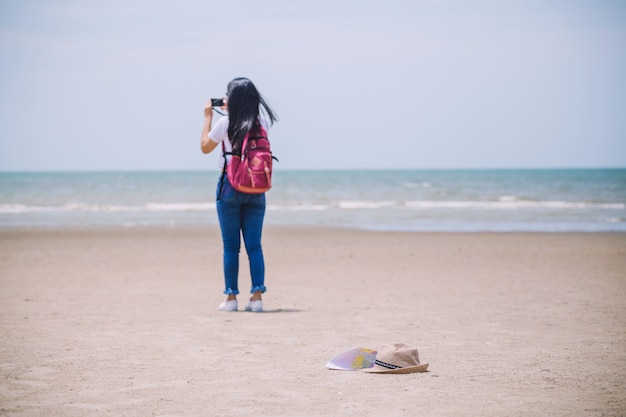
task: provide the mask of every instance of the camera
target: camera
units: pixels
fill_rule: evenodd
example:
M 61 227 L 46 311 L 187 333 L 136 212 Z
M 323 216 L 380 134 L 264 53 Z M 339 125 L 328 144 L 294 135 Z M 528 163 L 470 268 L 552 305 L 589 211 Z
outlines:
M 211 98 L 211 103 L 212 107 L 220 107 L 224 106 L 224 100 L 220 98 Z

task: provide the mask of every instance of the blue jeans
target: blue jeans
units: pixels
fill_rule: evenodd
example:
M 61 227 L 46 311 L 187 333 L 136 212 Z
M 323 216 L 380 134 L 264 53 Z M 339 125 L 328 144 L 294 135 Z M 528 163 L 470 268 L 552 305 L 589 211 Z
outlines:
M 264 279 L 265 272 L 263 252 L 261 243 L 262 231 L 266 203 L 265 194 L 247 194 L 236 191 L 230 184 L 226 176 L 222 175 L 217 185 L 216 198 L 216 203 L 223 243 L 223 259 L 225 286 L 224 294 L 239 294 L 238 284 L 239 256 L 242 234 L 249 261 L 252 283 L 251 294 L 258 291 L 265 292 Z

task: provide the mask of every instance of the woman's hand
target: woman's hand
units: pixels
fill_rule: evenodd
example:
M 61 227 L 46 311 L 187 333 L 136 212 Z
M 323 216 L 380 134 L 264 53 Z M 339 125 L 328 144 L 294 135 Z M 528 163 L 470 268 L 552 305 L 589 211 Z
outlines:
M 205 118 L 207 117 L 211 117 L 213 113 L 213 107 L 212 100 L 214 99 L 210 99 L 205 107 L 204 112 Z M 223 105 L 219 107 L 224 110 L 227 110 L 227 101 L 226 97 L 222 97 Z
M 211 129 L 212 120 L 213 116 L 213 109 L 212 104 L 210 98 L 208 102 L 204 108 L 204 122 L 201 135 L 201 149 L 204 154 L 209 153 L 218 145 L 210 139 L 208 135 Z
M 213 113 L 213 109 L 211 99 L 209 99 L 208 103 L 205 105 L 204 110 L 204 117 L 207 118 L 212 118 Z

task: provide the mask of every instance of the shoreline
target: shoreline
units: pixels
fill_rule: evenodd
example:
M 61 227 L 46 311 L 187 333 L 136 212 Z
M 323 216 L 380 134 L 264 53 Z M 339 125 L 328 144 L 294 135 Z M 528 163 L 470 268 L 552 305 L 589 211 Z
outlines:
M 462 235 L 482 234 L 489 235 L 524 234 L 530 235 L 534 234 L 541 235 L 578 235 L 626 235 L 626 231 L 616 230 L 585 231 L 581 230 L 564 231 L 554 230 L 543 231 L 537 230 L 436 230 L 392 230 L 347 226 L 325 225 L 290 224 L 271 224 L 265 223 L 263 232 L 274 230 L 299 230 L 303 232 L 313 231 L 370 233 L 375 234 L 382 234 L 451 235 L 457 234 Z M 82 233 L 91 232 L 124 231 L 158 231 L 193 232 L 219 230 L 219 224 L 189 224 L 112 225 L 83 225 L 43 226 L 39 225 L 27 226 L 0 226 L 0 233 L 41 232 L 78 232 Z

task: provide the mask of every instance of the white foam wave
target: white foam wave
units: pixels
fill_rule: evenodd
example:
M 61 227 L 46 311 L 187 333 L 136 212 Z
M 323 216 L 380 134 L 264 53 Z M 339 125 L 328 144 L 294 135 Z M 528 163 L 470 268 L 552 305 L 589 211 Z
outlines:
M 186 211 L 205 211 L 215 209 L 215 203 L 149 203 L 142 205 L 117 205 L 99 204 L 71 203 L 58 206 L 41 206 L 18 204 L 0 204 L 0 214 L 19 214 L 34 213 L 57 212 L 75 212 L 108 213 L 140 212 L 145 211 L 159 212 Z
M 149 203 L 145 206 L 148 211 L 204 211 L 211 210 L 215 209 L 216 205 L 215 203 Z
M 342 209 L 376 209 L 396 206 L 399 204 L 394 201 L 341 201 L 337 203 L 338 207 Z
M 371 210 L 391 208 L 422 210 L 444 209 L 449 210 L 506 210 L 529 209 L 574 210 L 592 209 L 597 210 L 626 210 L 626 204 L 620 203 L 570 202 L 560 201 L 529 201 L 519 200 L 514 197 L 504 196 L 495 201 L 342 201 L 326 204 L 309 203 L 305 204 L 271 204 L 267 206 L 268 210 L 279 211 L 325 211 L 334 208 L 345 210 Z M 124 205 L 73 203 L 56 206 L 45 206 L 18 204 L 0 204 L 0 214 L 11 214 L 15 215 L 33 213 L 74 212 L 109 213 L 154 212 L 198 212 L 214 210 L 216 206 L 213 202 L 201 202 L 197 203 L 148 203 L 140 205 Z
M 517 209 L 533 208 L 558 209 L 625 209 L 626 204 L 618 203 L 599 203 L 577 202 L 551 201 L 521 201 L 513 199 L 501 199 L 498 201 L 410 201 L 405 203 L 407 207 L 419 209 L 482 209 L 486 210 Z
M 117 205 L 96 204 L 76 203 L 72 203 L 57 207 L 56 211 L 83 212 L 134 212 L 141 211 L 141 206 Z
M 319 204 L 308 204 L 286 205 L 274 205 L 268 204 L 267 207 L 268 210 L 277 211 L 283 210 L 296 211 L 324 211 L 329 209 L 330 207 L 329 205 Z
M 508 196 L 504 196 L 495 201 L 409 201 L 405 202 L 393 201 L 340 201 L 334 204 L 328 205 L 305 204 L 301 205 L 278 205 L 268 206 L 268 209 L 277 210 L 290 210 L 313 211 L 329 210 L 333 207 L 348 210 L 373 209 L 381 209 L 393 207 L 399 208 L 420 209 L 446 209 L 450 210 L 457 209 L 504 210 L 527 209 L 560 209 L 569 210 L 576 209 L 580 210 L 585 209 L 593 209 L 622 210 L 626 208 L 626 204 L 620 203 L 600 203 L 578 202 L 550 201 L 529 201 L 517 200 L 516 197 Z
M 432 184 L 428 182 L 414 183 L 416 182 L 406 182 L 408 183 L 403 183 L 403 186 L 406 188 L 412 189 L 419 188 L 431 188 L 432 186 Z
M 29 206 L 21 204 L 2 204 L 0 207 L 0 214 L 17 214 L 35 212 L 39 212 L 44 211 L 45 207 Z
M 575 210 L 591 209 L 610 210 L 621 210 L 626 209 L 626 204 L 620 203 L 567 202 L 561 201 L 524 201 L 512 196 L 504 196 L 495 201 L 409 201 L 405 202 L 397 201 L 340 201 L 334 204 L 326 205 L 307 204 L 287 205 L 278 205 L 268 206 L 268 209 L 277 210 L 290 210 L 313 211 L 329 210 L 334 207 L 347 210 L 396 208 L 421 209 L 437 209 L 458 210 L 469 209 L 492 210 L 537 209 L 552 209 Z

